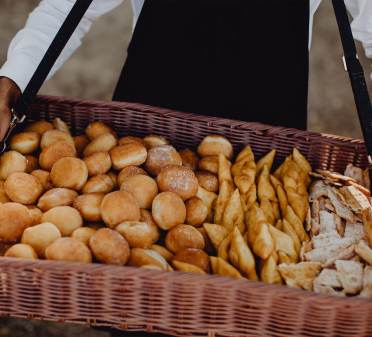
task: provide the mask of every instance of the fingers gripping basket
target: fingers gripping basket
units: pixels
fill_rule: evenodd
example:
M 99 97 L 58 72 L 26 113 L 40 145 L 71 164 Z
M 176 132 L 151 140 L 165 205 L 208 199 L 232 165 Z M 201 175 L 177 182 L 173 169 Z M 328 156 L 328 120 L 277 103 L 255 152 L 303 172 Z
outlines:
M 356 298 L 343 299 L 318 295 L 281 286 L 271 286 L 259 283 L 213 276 L 202 276 L 180 273 L 168 273 L 134 268 L 92 264 L 82 264 L 41 261 L 32 262 L 0 258 L 0 315 L 114 327 L 120 329 L 159 332 L 181 336 L 372 336 L 372 301 Z M 314 167 L 342 171 L 349 162 L 362 167 L 367 165 L 364 145 L 361 141 L 283 128 L 180 113 L 141 105 L 71 100 L 62 98 L 40 97 L 31 108 L 29 120 L 50 119 L 59 116 L 69 123 L 73 132 L 81 132 L 90 121 L 99 120 L 109 123 L 121 134 L 132 135 L 159 134 L 165 136 L 179 148 L 194 147 L 208 134 L 224 134 L 238 150 L 244 145 L 251 144 L 257 158 L 275 147 L 278 152 L 277 160 L 281 160 L 297 146 Z

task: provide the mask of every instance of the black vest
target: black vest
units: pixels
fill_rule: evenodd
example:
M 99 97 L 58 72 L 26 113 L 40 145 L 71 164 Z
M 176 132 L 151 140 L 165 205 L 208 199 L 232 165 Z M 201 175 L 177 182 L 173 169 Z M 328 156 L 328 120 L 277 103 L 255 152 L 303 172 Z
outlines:
M 114 100 L 122 100 L 141 103 L 195 113 L 297 128 L 305 129 L 307 121 L 309 16 L 309 0 L 146 0 L 128 50 L 128 57 L 114 95 Z

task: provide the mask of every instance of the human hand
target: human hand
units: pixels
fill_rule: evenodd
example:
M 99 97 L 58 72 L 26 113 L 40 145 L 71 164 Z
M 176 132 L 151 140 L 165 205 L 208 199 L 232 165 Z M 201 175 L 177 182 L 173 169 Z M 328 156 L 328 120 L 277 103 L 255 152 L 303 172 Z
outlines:
M 21 95 L 21 92 L 17 85 L 10 79 L 6 77 L 1 77 L 0 80 L 0 140 L 3 139 L 9 127 L 11 116 L 11 107 Z

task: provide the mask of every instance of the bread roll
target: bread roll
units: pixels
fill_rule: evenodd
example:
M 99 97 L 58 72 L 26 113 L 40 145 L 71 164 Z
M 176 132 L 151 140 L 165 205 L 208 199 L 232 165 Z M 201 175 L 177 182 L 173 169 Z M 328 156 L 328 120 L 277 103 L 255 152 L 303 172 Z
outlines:
M 79 211 L 83 218 L 87 221 L 97 222 L 102 220 L 101 215 L 100 206 L 103 199 L 104 195 L 103 193 L 92 193 L 90 194 L 84 194 L 79 196 L 74 200 L 73 207 Z
M 165 241 L 166 246 L 172 253 L 177 253 L 187 248 L 194 248 L 203 250 L 205 246 L 204 239 L 202 235 L 195 227 L 188 225 L 180 224 L 173 228 L 167 233 Z
M 218 174 L 219 161 L 218 156 L 210 156 L 202 158 L 201 158 L 198 164 L 199 169 L 202 171 L 206 171 L 216 175 Z
M 157 182 L 159 187 L 159 190 L 163 192 L 172 192 L 176 193 L 184 200 L 189 199 L 196 195 L 198 188 L 198 181 L 193 171 L 189 168 L 183 166 L 169 165 L 161 170 L 157 178 Z
M 186 224 L 197 227 L 202 226 L 205 221 L 206 221 L 208 214 L 208 208 L 201 199 L 197 197 L 193 197 L 186 202 Z
M 84 194 L 91 193 L 103 193 L 105 194 L 111 192 L 114 188 L 114 183 L 112 179 L 107 175 L 103 174 L 101 175 L 97 175 L 90 178 L 84 186 L 82 191 Z
M 59 238 L 46 248 L 45 253 L 46 258 L 49 260 L 86 263 L 92 263 L 92 256 L 91 252 L 87 246 L 82 242 L 73 238 Z
M 32 218 L 32 226 L 36 225 L 41 223 L 43 221 L 41 221 L 43 213 L 37 206 L 33 205 L 28 205 L 25 207 L 27 207 Z
M 19 243 L 21 244 L 16 244 L 12 246 L 5 252 L 4 256 L 7 257 L 11 257 L 25 259 L 29 259 L 33 260 L 38 258 L 38 257 L 34 249 L 29 245 Z
M 56 187 L 73 189 L 78 191 L 82 189 L 88 178 L 88 170 L 86 165 L 83 160 L 76 158 L 69 157 L 65 157 L 58 160 L 53 166 L 51 171 L 50 178 L 54 186 Z
M 110 170 L 112 165 L 111 158 L 108 152 L 98 152 L 84 158 L 84 161 L 88 169 L 89 176 L 93 176 L 106 173 Z
M 119 147 L 120 145 L 124 145 L 135 142 L 140 144 L 145 145 L 144 140 L 141 138 L 133 136 L 126 136 L 119 139 L 118 143 Z
M 53 130 L 49 130 L 44 133 L 41 137 L 40 144 L 41 149 L 44 149 L 48 147 L 53 144 L 60 142 L 66 142 L 70 144 L 74 147 L 75 147 L 73 138 L 70 134 L 65 132 L 54 129 Z
M 4 185 L 4 181 L 0 180 L 0 204 L 10 202 L 10 200 L 5 191 Z
M 135 198 L 138 203 L 139 207 L 143 209 L 150 209 L 152 205 L 152 202 L 158 193 L 158 187 L 155 180 L 150 177 L 146 175 L 136 175 L 126 179 L 121 186 L 121 190 L 128 192 Z
M 69 134 L 71 134 L 70 130 L 66 122 L 64 122 L 61 118 L 57 117 L 53 119 L 53 125 L 55 129 L 61 131 L 65 132 Z
M 154 147 L 149 150 L 147 158 L 145 165 L 148 172 L 152 175 L 156 176 L 160 173 L 161 169 L 168 165 L 177 165 L 182 166 L 182 161 L 181 157 L 175 148 L 169 145 L 162 145 L 160 146 Z
M 129 258 L 130 254 L 130 249 L 128 244 L 124 237 L 117 232 L 108 228 L 102 228 L 97 231 L 89 240 L 89 245 L 96 259 L 100 262 L 109 264 L 124 265 L 126 264 Z
M 70 189 L 62 188 L 53 188 L 42 195 L 39 200 L 37 206 L 44 212 L 48 211 L 48 210 L 58 206 L 70 206 L 78 195 L 76 191 Z
M 68 206 L 58 206 L 44 213 L 41 220 L 43 223 L 48 222 L 54 224 L 59 230 L 62 236 L 70 236 L 74 230 L 83 226 L 83 220 L 78 210 L 72 207 Z
M 158 240 L 159 236 L 159 230 L 156 226 L 152 226 L 145 222 L 133 221 L 125 222 L 120 224 L 115 228 L 120 234 L 124 236 L 128 243 L 131 248 L 148 248 Z
M 116 134 L 112 128 L 106 124 L 100 121 L 94 121 L 96 122 L 91 122 L 87 127 L 85 131 L 86 134 L 90 140 L 93 140 L 104 134 L 110 133 L 111 134 L 115 136 Z
M 6 193 L 11 200 L 15 202 L 27 205 L 36 203 L 37 199 L 39 198 L 43 191 L 43 187 L 39 180 L 35 177 L 29 174 L 20 172 L 16 172 L 9 175 L 4 184 L 4 188 Z
M 101 209 L 101 215 L 103 220 L 108 227 L 114 228 L 121 223 L 127 221 L 139 221 L 140 217 L 140 209 L 137 202 L 133 196 L 129 193 L 124 191 L 116 191 L 108 194 L 103 198 L 100 209 Z
M 50 171 L 55 163 L 60 159 L 66 157 L 76 157 L 76 150 L 74 145 L 64 141 L 60 141 L 49 146 L 43 149 L 39 157 L 39 163 L 41 168 L 45 170 Z
M 164 192 L 159 194 L 154 198 L 152 206 L 152 214 L 155 221 L 158 226 L 162 229 L 167 230 L 177 225 L 185 222 L 186 216 L 186 208 L 184 203 L 182 199 L 176 194 L 172 192 Z
M 124 181 L 128 178 L 135 175 L 147 175 L 147 172 L 141 168 L 137 166 L 128 166 L 123 169 L 120 172 L 117 178 L 118 180 L 118 185 L 121 186 Z
M 82 242 L 88 246 L 90 238 L 94 235 L 97 230 L 93 228 L 89 227 L 79 227 L 81 228 L 77 228 L 72 234 L 71 237 Z
M 109 152 L 112 148 L 116 146 L 117 142 L 116 138 L 113 134 L 109 133 L 104 133 L 93 140 L 86 146 L 83 152 L 84 157 L 86 157 L 94 153 L 99 152 Z
M 196 171 L 198 164 L 199 159 L 196 153 L 189 149 L 185 149 L 179 152 L 182 160 L 182 165 L 189 168 L 194 171 Z
M 6 152 L 0 156 L 0 179 L 2 180 L 6 180 L 9 175 L 16 172 L 25 172 L 27 167 L 27 161 L 26 157 L 19 153 L 15 151 L 10 151 Z
M 195 173 L 198 180 L 199 185 L 208 191 L 215 193 L 218 193 L 219 189 L 219 185 L 218 178 L 216 175 L 206 171 L 199 171 Z
M 210 263 L 208 254 L 206 254 L 203 250 L 199 249 L 190 248 L 186 248 L 186 249 L 180 251 L 174 256 L 173 261 L 178 261 L 194 265 L 200 268 L 206 272 L 206 273 L 210 273 Z
M 214 156 L 218 156 L 221 152 L 226 158 L 231 159 L 233 155 L 233 148 L 231 143 L 225 137 L 218 135 L 212 135 L 205 137 L 198 147 L 198 153 L 201 157 Z
M 31 172 L 31 175 L 35 177 L 39 180 L 43 187 L 43 191 L 47 191 L 53 188 L 52 182 L 51 182 L 50 178 L 50 174 L 48 171 L 40 170 L 35 170 Z
M 26 154 L 30 154 L 37 150 L 39 146 L 40 142 L 40 135 L 36 132 L 21 132 L 17 134 L 16 134 L 11 138 L 10 143 L 10 149 L 18 152 L 25 155 Z
M 156 135 L 149 135 L 145 137 L 144 137 L 143 141 L 147 149 L 150 149 L 159 146 L 164 145 L 168 145 L 169 143 L 167 139 L 165 137 Z
M 152 226 L 158 227 L 153 217 L 151 212 L 148 210 L 144 209 L 140 209 L 140 220 L 141 222 L 145 222 Z
M 7 243 L 17 242 L 21 237 L 24 230 L 28 227 L 32 225 L 32 220 L 33 220 L 29 211 L 26 206 L 16 203 L 8 203 L 0 204 L 0 241 Z
M 74 142 L 76 150 L 80 158 L 83 154 L 83 152 L 85 148 L 89 143 L 90 141 L 88 137 L 84 135 L 81 135 L 73 137 Z
M 23 233 L 21 241 L 22 243 L 27 244 L 33 247 L 35 251 L 40 258 L 45 258 L 45 249 L 56 240 L 61 237 L 61 233 L 55 225 L 51 223 L 41 223 L 41 224 L 27 228 Z
M 169 270 L 169 266 L 167 262 L 160 254 L 155 251 L 148 249 L 136 248 L 131 249 L 131 254 L 130 258 L 129 263 L 130 266 L 141 267 L 147 265 L 151 265 L 156 266 L 162 269 L 163 270 Z
M 150 248 L 151 250 L 155 251 L 159 254 L 169 263 L 171 262 L 174 256 L 168 249 L 162 246 L 157 244 L 153 244 Z
M 114 185 L 114 189 L 116 189 L 121 185 L 118 185 L 118 178 L 116 174 L 112 171 L 108 172 L 107 174 L 111 179 L 112 180 Z
M 28 125 L 25 129 L 26 132 L 36 132 L 40 135 L 44 134 L 46 131 L 54 129 L 54 128 L 53 124 L 43 120 L 39 121 L 37 121 L 32 123 Z
M 141 165 L 146 162 L 147 155 L 147 151 L 144 145 L 137 142 L 135 142 L 115 147 L 110 151 L 110 155 L 112 160 L 113 167 L 117 170 L 121 170 L 128 166 L 136 166 Z
M 38 169 L 39 167 L 38 162 L 38 158 L 34 157 L 36 156 L 26 155 L 25 158 L 26 156 L 27 164 L 25 173 L 31 173 L 33 171 Z
M 214 255 L 215 254 L 215 250 L 213 245 L 207 233 L 207 232 L 204 227 L 198 227 L 197 229 L 202 235 L 204 239 L 205 245 L 204 251 L 210 256 Z

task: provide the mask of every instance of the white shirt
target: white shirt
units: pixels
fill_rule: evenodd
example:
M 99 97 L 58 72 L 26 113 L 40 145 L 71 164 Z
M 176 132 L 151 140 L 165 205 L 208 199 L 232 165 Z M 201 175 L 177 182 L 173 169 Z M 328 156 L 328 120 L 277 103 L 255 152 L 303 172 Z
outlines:
M 5 76 L 10 78 L 15 81 L 23 92 L 36 69 L 47 49 L 63 22 L 65 18 L 75 2 L 74 0 L 42 0 L 36 9 L 30 14 L 25 27 L 16 34 L 9 47 L 7 60 L 0 70 L 0 76 Z M 49 75 L 49 78 L 57 71 L 81 44 L 83 38 L 90 28 L 93 22 L 99 17 L 112 10 L 123 2 L 123 0 L 94 0 L 92 4 L 56 63 Z M 372 58 L 372 0 L 346 0 L 346 4 L 353 18 L 352 26 L 354 37 L 358 40 L 362 42 L 367 56 Z M 136 22 L 143 6 L 144 0 L 131 0 L 134 16 L 134 26 Z M 310 0 L 310 37 L 311 37 L 313 17 L 322 0 Z

